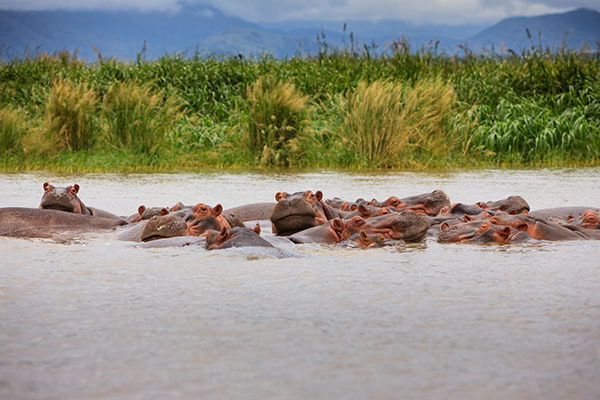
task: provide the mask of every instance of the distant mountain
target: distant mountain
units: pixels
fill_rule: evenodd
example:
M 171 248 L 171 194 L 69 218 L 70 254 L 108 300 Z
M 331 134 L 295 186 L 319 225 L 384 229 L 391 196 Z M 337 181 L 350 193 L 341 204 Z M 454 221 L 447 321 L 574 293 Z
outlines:
M 348 22 L 304 20 L 256 24 L 224 14 L 214 7 L 186 4 L 179 12 L 88 11 L 0 11 L 0 58 L 22 57 L 27 51 L 30 55 L 40 51 L 51 53 L 65 49 L 73 51 L 77 49 L 80 56 L 92 61 L 99 55 L 133 60 L 144 48 L 144 57 L 151 59 L 167 54 L 182 53 L 190 56 L 197 52 L 203 55 L 232 55 L 257 56 L 266 52 L 276 57 L 288 57 L 300 54 L 313 54 L 319 47 L 318 40 L 330 46 L 349 48 L 351 42 L 360 47 L 374 43 L 380 52 L 386 50 L 393 41 L 404 37 L 408 39 L 412 50 L 438 43 L 438 50 L 454 54 L 459 44 L 465 44 L 475 51 L 483 47 L 499 49 L 501 45 L 517 51 L 538 43 L 538 32 L 541 32 L 543 46 L 559 47 L 564 40 L 568 46 L 579 49 L 584 42 L 596 49 L 596 42 L 600 40 L 600 13 L 589 9 L 580 9 L 562 14 L 508 18 L 490 27 L 475 25 L 454 26 L 432 25 L 419 25 L 393 20 Z M 527 37 L 526 28 L 532 33 L 532 40 Z
M 556 50 L 564 43 L 570 48 L 579 49 L 585 44 L 594 49 L 598 49 L 600 38 L 600 12 L 582 8 L 567 13 L 546 15 L 531 17 L 519 17 L 507 18 L 475 35 L 467 40 L 469 47 L 476 49 L 484 46 L 490 48 L 493 44 L 497 50 L 500 45 L 518 52 L 541 44 L 543 48 L 549 47 Z M 528 38 L 526 30 L 530 31 L 531 39 Z
M 38 50 L 50 53 L 64 49 L 72 50 L 79 49 L 80 55 L 89 59 L 96 59 L 95 47 L 105 56 L 132 59 L 146 46 L 145 56 L 149 58 L 159 57 L 167 53 L 192 52 L 206 50 L 200 43 L 216 33 L 235 28 L 240 29 L 258 29 L 256 25 L 238 18 L 226 16 L 212 7 L 187 5 L 177 13 L 120 11 L 0 11 L 0 44 L 3 56 L 15 57 L 22 56 L 26 48 L 33 52 Z

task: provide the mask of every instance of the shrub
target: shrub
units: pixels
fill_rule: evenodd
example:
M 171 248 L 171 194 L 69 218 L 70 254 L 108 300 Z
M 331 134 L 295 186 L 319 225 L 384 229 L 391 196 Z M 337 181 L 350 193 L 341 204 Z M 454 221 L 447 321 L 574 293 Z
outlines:
M 370 84 L 362 80 L 355 91 L 347 96 L 347 100 L 343 106 L 345 114 L 341 129 L 342 137 L 356 153 L 361 164 L 368 166 L 392 166 L 397 164 L 401 156 L 417 150 L 437 153 L 446 149 L 452 144 L 451 130 L 447 128 L 446 123 L 456 103 L 453 87 L 438 79 L 418 81 L 414 86 L 405 83 L 383 80 L 378 80 Z
M 261 164 L 287 166 L 293 164 L 298 157 L 299 142 L 306 133 L 308 111 L 306 106 L 309 98 L 296 89 L 293 84 L 268 76 L 262 76 L 247 89 L 247 139 L 250 150 L 258 156 Z
M 0 110 L 0 154 L 12 152 L 18 149 L 21 144 L 21 140 L 25 135 L 27 131 L 27 126 L 23 114 L 23 110 L 16 108 L 8 107 Z
M 180 106 L 174 97 L 165 97 L 162 92 L 153 92 L 148 86 L 141 86 L 134 83 L 122 83 L 118 82 L 110 86 L 103 100 L 103 115 L 105 138 L 110 145 L 121 149 L 130 149 L 148 153 L 152 152 L 165 143 L 167 134 L 181 116 L 179 111 Z
M 68 79 L 57 79 L 53 84 L 45 108 L 46 112 L 41 135 L 38 135 L 39 139 L 49 142 L 54 149 L 66 148 L 71 151 L 94 147 L 97 129 L 96 110 L 97 99 L 96 92 L 85 83 L 76 84 Z

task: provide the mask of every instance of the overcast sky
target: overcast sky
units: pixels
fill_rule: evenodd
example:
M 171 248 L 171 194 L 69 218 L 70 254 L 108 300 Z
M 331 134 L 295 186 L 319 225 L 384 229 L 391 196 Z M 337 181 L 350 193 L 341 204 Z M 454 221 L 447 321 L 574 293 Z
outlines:
M 535 15 L 568 11 L 580 7 L 586 7 L 600 11 L 600 0 L 204 0 L 200 1 L 192 0 L 0 0 L 0 9 L 24 10 L 73 9 L 133 9 L 145 11 L 154 10 L 176 11 L 182 2 L 207 4 L 219 9 L 225 13 L 255 22 L 297 19 L 330 19 L 341 20 L 364 19 L 395 19 L 417 23 L 463 24 L 468 23 L 485 23 L 494 22 L 509 16 L 524 15 Z

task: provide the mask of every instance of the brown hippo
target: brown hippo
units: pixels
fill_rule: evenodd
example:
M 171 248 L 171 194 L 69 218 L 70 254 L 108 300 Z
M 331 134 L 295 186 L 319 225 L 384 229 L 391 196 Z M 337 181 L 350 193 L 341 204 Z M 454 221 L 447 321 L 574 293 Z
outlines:
M 208 231 L 206 235 L 206 244 L 205 246 L 207 250 L 212 250 L 236 247 L 274 247 L 271 243 L 260 237 L 260 228 L 257 224 L 253 229 L 236 227 L 229 229 L 224 228 L 219 232 L 212 230 Z
M 585 206 L 568 206 L 564 207 L 561 207 L 542 209 L 531 211 L 529 214 L 530 216 L 542 219 L 556 222 L 558 221 L 567 222 L 573 219 L 580 218 L 588 211 L 595 211 L 596 213 L 600 212 L 600 208 Z
M 105 218 L 117 219 L 121 220 L 122 218 L 107 211 L 85 206 L 84 204 L 77 195 L 81 186 L 76 184 L 66 187 L 56 187 L 46 182 L 43 185 L 44 193 L 40 203 L 39 208 L 44 209 L 52 209 L 79 214 L 88 215 Z
M 339 243 L 343 240 L 347 239 L 350 235 L 348 234 L 344 234 L 345 226 L 344 221 L 338 218 L 331 219 L 323 224 L 312 227 L 293 234 L 288 237 L 292 242 L 297 244 L 314 243 L 327 243 L 332 244 Z
M 407 197 L 400 199 L 394 196 L 390 197 L 383 202 L 381 206 L 389 206 L 393 207 L 397 210 L 402 210 L 407 209 L 426 214 L 430 216 L 436 216 L 441 211 L 443 207 L 450 207 L 450 202 L 448 197 L 442 190 L 434 190 L 433 192 Z M 378 203 L 372 202 L 373 206 Z
M 376 248 L 388 246 L 394 246 L 401 245 L 405 243 L 403 240 L 395 240 L 386 238 L 383 234 L 370 235 L 365 232 L 361 230 L 359 234 L 355 234 L 340 243 L 340 247 L 353 248 L 360 248 L 365 249 L 372 248 Z
M 166 215 L 170 211 L 164 207 L 152 207 L 148 208 L 144 205 L 140 205 L 136 214 L 131 215 L 127 220 L 131 223 L 140 222 L 140 221 L 149 219 L 154 216 Z
M 159 239 L 170 238 L 180 236 L 198 236 L 193 222 L 187 221 L 182 217 L 174 213 L 168 213 L 164 215 L 154 216 L 147 220 L 144 220 L 126 228 L 117 234 L 115 239 L 119 240 L 141 242 L 151 241 Z
M 15 208 L 0 208 L 0 236 L 5 236 L 31 238 L 52 238 L 58 235 L 74 234 L 104 230 L 108 230 L 128 223 L 121 219 L 116 219 L 104 218 L 49 209 Z
M 277 203 L 273 202 L 266 202 L 262 203 L 254 203 L 231 208 L 224 210 L 222 214 L 230 221 L 235 218 L 241 223 L 249 221 L 265 220 L 269 220 L 274 208 Z
M 275 197 L 277 203 L 273 209 L 270 219 L 273 224 L 273 232 L 279 235 L 286 236 L 306 229 L 323 224 L 327 221 L 338 217 L 338 213 L 323 201 L 323 195 L 321 191 L 313 192 L 309 190 L 304 192 L 298 192 L 290 194 L 285 192 L 278 192 Z
M 509 196 L 508 198 L 496 201 L 482 202 L 475 203 L 478 207 L 488 210 L 500 210 L 512 215 L 521 214 L 527 214 L 530 210 L 529 204 L 520 196 Z
M 520 231 L 527 232 L 533 238 L 539 240 L 559 241 L 562 240 L 586 240 L 590 238 L 583 233 L 569 229 L 561 225 L 527 215 L 497 214 L 489 220 L 492 224 L 510 226 Z
M 370 235 L 375 235 L 380 234 L 387 239 L 398 240 L 402 240 L 406 242 L 417 242 L 425 239 L 429 228 L 429 224 L 426 217 L 411 210 L 406 210 L 401 212 L 388 214 L 367 219 L 357 216 L 352 218 L 345 223 L 344 232 L 344 236 L 349 237 L 355 234 L 359 234 L 361 230 Z
M 438 241 L 444 243 L 476 243 L 480 244 L 489 243 L 505 244 L 512 243 L 518 243 L 531 241 L 533 239 L 525 232 L 523 232 L 509 226 L 502 226 L 493 224 L 487 221 L 476 221 L 464 223 L 451 227 L 443 225 L 438 237 Z

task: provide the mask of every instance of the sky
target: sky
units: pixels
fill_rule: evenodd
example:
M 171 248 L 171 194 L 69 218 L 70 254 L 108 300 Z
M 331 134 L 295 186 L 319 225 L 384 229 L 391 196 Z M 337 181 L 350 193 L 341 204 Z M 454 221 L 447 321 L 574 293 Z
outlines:
M 582 7 L 590 8 L 600 11 L 600 0 L 199 0 L 18 0 L 0 0 L 0 9 L 7 10 L 93 9 L 112 10 L 133 9 L 143 11 L 161 11 L 176 12 L 184 2 L 205 4 L 217 8 L 226 14 L 254 22 L 262 22 L 309 19 L 314 20 L 366 20 L 395 19 L 418 24 L 423 23 L 432 23 L 448 25 L 477 24 L 495 22 L 510 16 L 529 16 L 563 12 Z

